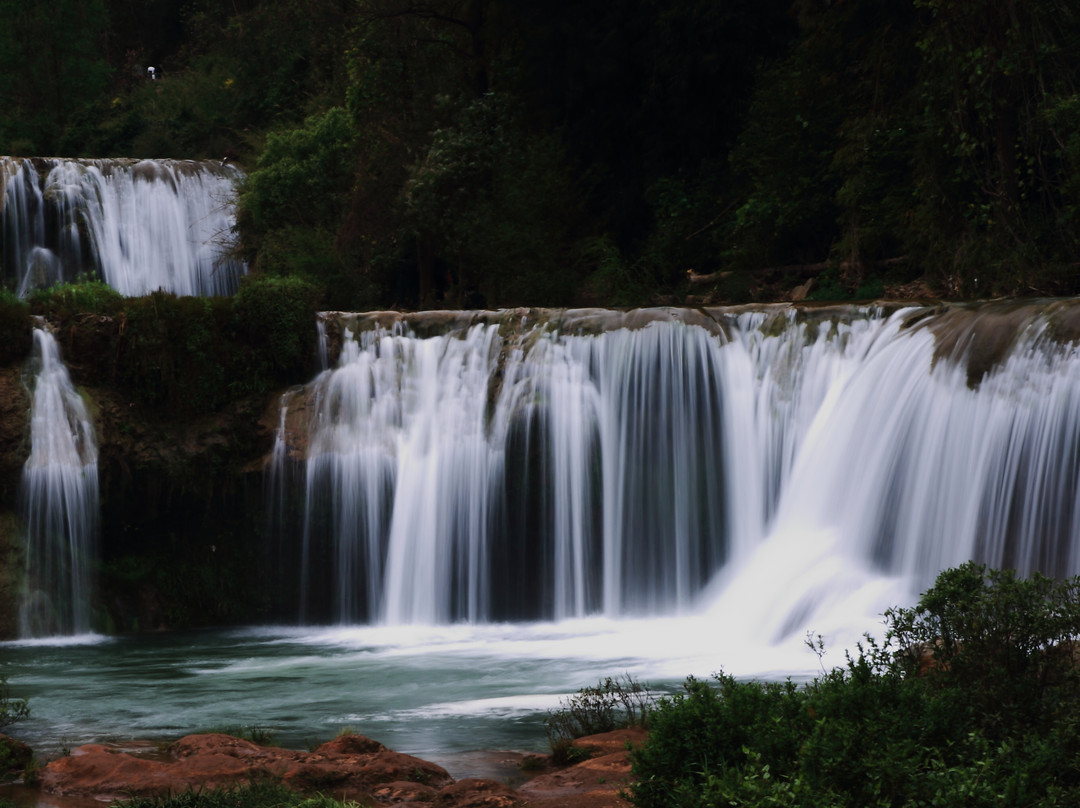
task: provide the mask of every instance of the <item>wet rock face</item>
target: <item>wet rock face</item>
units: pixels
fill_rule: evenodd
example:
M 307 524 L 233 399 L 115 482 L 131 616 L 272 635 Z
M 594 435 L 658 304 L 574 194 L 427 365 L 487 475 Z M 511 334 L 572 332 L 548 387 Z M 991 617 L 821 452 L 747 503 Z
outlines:
M 573 767 L 545 772 L 516 789 L 491 779 L 467 778 L 456 781 L 439 765 L 390 750 L 365 736 L 346 735 L 324 744 L 311 753 L 263 746 L 224 734 L 188 735 L 156 755 L 142 756 L 101 744 L 88 744 L 75 749 L 70 756 L 49 762 L 41 776 L 41 791 L 54 797 L 86 797 L 102 801 L 129 797 L 178 793 L 190 789 L 243 786 L 261 777 L 271 777 L 300 792 L 317 792 L 340 799 L 381 806 L 407 803 L 418 808 L 508 808 L 527 804 L 539 808 L 619 808 L 630 804 L 620 796 L 630 779 L 629 746 L 644 741 L 644 731 L 626 730 L 585 739 L 578 742 L 595 756 Z
M 0 367 L 0 511 L 14 507 L 23 466 L 29 454 L 29 424 L 28 415 L 30 404 L 29 396 L 23 383 L 20 366 Z
M 19 489 L 23 466 L 29 454 L 29 397 L 22 381 L 20 367 L 0 367 L 0 638 L 14 637 L 17 630 L 17 604 L 24 562 L 21 529 L 17 514 Z

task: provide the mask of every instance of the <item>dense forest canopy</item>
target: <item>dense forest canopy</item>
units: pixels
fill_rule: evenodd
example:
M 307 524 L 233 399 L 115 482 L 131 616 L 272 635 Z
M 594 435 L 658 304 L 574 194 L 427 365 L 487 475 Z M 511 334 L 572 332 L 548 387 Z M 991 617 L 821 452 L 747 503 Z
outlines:
M 1079 292 L 1077 216 L 1080 199 L 1080 10 L 1066 0 L 902 0 L 612 0 L 608 2 L 488 0 L 0 0 L 0 153 L 20 155 L 236 158 L 249 173 L 240 198 L 242 247 L 256 274 L 303 276 L 322 289 L 326 307 L 626 304 L 707 294 L 719 302 L 765 299 L 813 277 L 812 296 L 876 296 L 919 280 L 937 294 L 959 296 L 1066 294 Z

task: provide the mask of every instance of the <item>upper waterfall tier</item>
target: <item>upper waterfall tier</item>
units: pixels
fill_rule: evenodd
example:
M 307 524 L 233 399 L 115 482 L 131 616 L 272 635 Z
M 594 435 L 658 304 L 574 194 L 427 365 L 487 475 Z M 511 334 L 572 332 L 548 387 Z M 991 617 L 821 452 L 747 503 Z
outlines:
M 97 276 L 125 296 L 137 296 L 161 289 L 181 295 L 226 295 L 234 292 L 246 267 L 232 255 L 235 183 L 241 175 L 237 168 L 214 161 L 30 158 L 0 157 L 0 280 L 23 296 L 35 289 L 84 276 Z

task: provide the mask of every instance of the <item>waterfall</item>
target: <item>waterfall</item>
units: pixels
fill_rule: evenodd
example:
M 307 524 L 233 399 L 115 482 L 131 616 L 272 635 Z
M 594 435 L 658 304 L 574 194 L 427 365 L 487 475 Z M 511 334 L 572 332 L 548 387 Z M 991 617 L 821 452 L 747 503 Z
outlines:
M 99 277 L 124 296 L 138 296 L 160 289 L 180 295 L 226 295 L 234 293 L 245 266 L 232 256 L 235 183 L 241 175 L 237 169 L 214 161 L 27 159 L 0 158 L 0 269 L 5 283 L 24 297 L 34 289 L 85 276 Z
M 34 330 L 34 350 L 28 371 L 33 388 L 31 419 L 31 453 L 24 467 L 20 495 L 26 531 L 26 561 L 27 591 L 20 610 L 21 634 L 26 637 L 87 633 L 90 629 L 91 566 L 97 535 L 98 509 L 97 447 L 90 417 L 61 360 L 57 343 L 49 332 L 40 328 Z
M 712 613 L 735 629 L 773 642 L 859 614 L 872 616 L 931 583 L 938 570 L 969 560 L 1056 575 L 1080 573 L 1080 356 L 1071 324 L 1075 302 L 930 308 L 867 307 L 656 310 L 637 312 L 518 312 L 346 317 L 340 357 L 303 390 L 290 393 L 290 442 L 301 514 L 300 571 L 306 621 L 405 623 L 560 619 L 572 617 Z

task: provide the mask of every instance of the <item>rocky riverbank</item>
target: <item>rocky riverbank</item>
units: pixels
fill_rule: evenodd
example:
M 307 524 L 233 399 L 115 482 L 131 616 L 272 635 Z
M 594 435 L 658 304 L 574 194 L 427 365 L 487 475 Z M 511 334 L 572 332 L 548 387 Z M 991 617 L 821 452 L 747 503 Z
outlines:
M 240 738 L 216 733 L 187 736 L 169 745 L 135 744 L 122 747 L 102 744 L 85 744 L 43 766 L 37 785 L 41 798 L 37 804 L 54 806 L 100 804 L 128 797 L 173 794 L 187 790 L 241 786 L 268 777 L 301 792 L 319 793 L 369 806 L 386 806 L 406 803 L 417 808 L 507 808 L 526 805 L 538 808 L 614 808 L 630 805 L 620 794 L 631 780 L 629 749 L 645 740 L 643 730 L 628 729 L 587 737 L 575 742 L 587 759 L 572 766 L 556 767 L 548 757 L 509 752 L 498 754 L 502 764 L 516 766 L 517 776 L 501 780 L 479 777 L 453 778 L 443 766 L 393 751 L 362 735 L 343 735 L 308 752 L 265 746 Z

